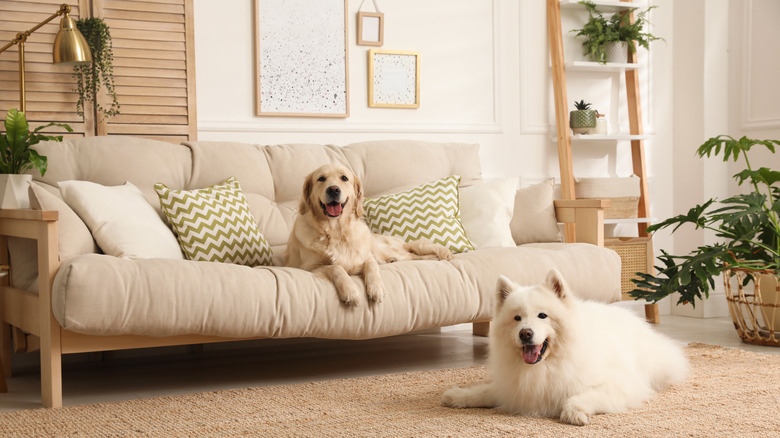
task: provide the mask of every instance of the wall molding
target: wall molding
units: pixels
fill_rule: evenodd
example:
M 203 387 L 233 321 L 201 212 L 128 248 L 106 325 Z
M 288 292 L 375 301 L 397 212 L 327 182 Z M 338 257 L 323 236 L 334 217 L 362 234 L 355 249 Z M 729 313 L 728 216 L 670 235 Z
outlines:
M 535 134 L 554 135 L 554 125 L 548 121 L 530 121 L 529 114 L 534 114 L 534 109 L 530 108 L 530 103 L 529 99 L 524 99 L 524 91 L 525 87 L 528 82 L 528 75 L 527 70 L 523 68 L 524 60 L 528 55 L 528 48 L 532 46 L 527 42 L 527 37 L 524 30 L 533 28 L 529 21 L 532 15 L 529 11 L 529 2 L 521 1 L 518 10 L 518 23 L 520 23 L 520 31 L 518 36 L 519 54 L 519 96 L 520 100 L 519 104 L 519 120 L 520 134 Z M 548 89 L 552 91 L 551 78 L 551 71 L 549 67 L 547 77 L 548 81 L 544 82 L 548 85 Z M 548 109 L 552 101 L 548 90 L 545 108 Z M 545 48 L 546 58 L 549 64 L 549 40 Z M 542 118 L 547 119 L 547 115 L 548 111 L 544 111 Z M 546 24 L 544 24 L 545 36 L 548 33 Z M 543 7 L 543 11 L 546 19 L 546 7 Z M 535 109 L 539 114 L 539 104 Z M 538 17 L 534 17 L 534 21 L 538 22 Z
M 198 131 L 204 133 L 208 132 L 265 133 L 283 133 L 287 132 L 302 133 L 428 133 L 499 134 L 503 132 L 501 126 L 496 123 L 472 124 L 440 123 L 421 123 L 417 124 L 401 123 L 349 122 L 335 124 L 331 123 L 315 122 L 303 124 L 299 121 L 268 123 L 258 123 L 256 119 L 232 120 L 221 120 L 212 119 L 198 121 Z
M 406 123 L 371 121 L 358 121 L 353 117 L 337 120 L 316 120 L 301 118 L 260 117 L 256 116 L 237 119 L 203 118 L 198 120 L 197 131 L 203 133 L 220 133 L 224 132 L 247 133 L 283 133 L 287 132 L 302 133 L 388 133 L 443 134 L 453 133 L 470 134 L 503 134 L 501 116 L 500 53 L 500 20 L 501 0 L 492 0 L 490 4 L 492 19 L 492 74 L 493 78 L 492 91 L 492 120 L 476 123 L 466 123 L 443 121 L 426 121 L 418 123 Z M 424 65 L 421 78 L 425 78 Z
M 743 35 L 746 35 L 743 40 L 742 47 L 743 52 L 742 57 L 742 129 L 780 128 L 780 117 L 767 117 L 763 118 L 753 115 L 751 109 L 752 105 L 751 92 L 753 85 L 751 78 L 751 68 L 753 61 L 752 51 L 753 45 L 752 34 L 749 29 L 752 29 L 753 17 L 751 12 L 753 9 L 753 0 L 749 0 L 743 3 Z

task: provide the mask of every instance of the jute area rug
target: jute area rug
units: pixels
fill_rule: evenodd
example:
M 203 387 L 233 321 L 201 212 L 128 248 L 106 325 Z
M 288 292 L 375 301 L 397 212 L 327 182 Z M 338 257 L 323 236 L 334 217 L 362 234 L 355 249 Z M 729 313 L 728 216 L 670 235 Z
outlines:
M 346 436 L 362 437 L 385 436 L 410 437 L 446 436 L 461 437 L 499 436 L 553 437 L 780 437 L 780 357 L 691 343 L 686 350 L 691 360 L 692 372 L 687 382 L 667 389 L 639 408 L 624 414 L 597 415 L 584 427 L 561 424 L 555 419 L 522 417 L 504 414 L 490 409 L 453 409 L 442 407 L 439 401 L 441 393 L 453 384 L 467 385 L 486 378 L 485 367 L 428 371 L 290 385 L 224 391 L 70 407 L 54 410 L 40 409 L 0 414 L 0 437 L 46 436 L 133 437 L 137 436 L 170 437 L 296 436 L 305 437 Z

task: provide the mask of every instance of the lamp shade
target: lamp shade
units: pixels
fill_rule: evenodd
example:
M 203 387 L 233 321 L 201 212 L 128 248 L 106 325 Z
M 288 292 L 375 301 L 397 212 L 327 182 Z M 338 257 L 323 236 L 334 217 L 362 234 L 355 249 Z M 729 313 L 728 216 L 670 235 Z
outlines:
M 53 62 L 57 64 L 63 63 L 66 64 L 74 64 L 92 62 L 92 55 L 88 44 L 84 37 L 78 29 L 75 21 L 66 13 L 60 23 L 60 29 L 56 36 L 54 43 L 53 56 Z

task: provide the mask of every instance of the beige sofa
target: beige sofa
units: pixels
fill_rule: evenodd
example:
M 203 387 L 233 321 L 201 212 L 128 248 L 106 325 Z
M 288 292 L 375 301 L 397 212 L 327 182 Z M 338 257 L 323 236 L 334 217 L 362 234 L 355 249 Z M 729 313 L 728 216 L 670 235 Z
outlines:
M 496 278 L 501 273 L 520 283 L 531 284 L 541 281 L 549 268 L 558 268 L 579 296 L 608 302 L 620 300 L 620 261 L 617 254 L 600 246 L 604 201 L 557 201 L 553 208 L 551 189 L 541 185 L 518 191 L 511 226 L 518 246 L 486 248 L 456 255 L 452 261 L 415 261 L 381 265 L 381 275 L 387 289 L 384 301 L 378 304 L 363 300 L 354 308 L 341 304 L 331 283 L 306 271 L 283 267 L 282 253 L 295 216 L 304 175 L 325 162 L 348 165 L 362 180 L 366 197 L 391 193 L 455 174 L 460 175 L 462 187 L 474 186 L 482 180 L 478 145 L 454 143 L 446 144 L 409 141 L 373 141 L 342 146 L 299 144 L 265 146 L 227 142 L 190 142 L 179 145 L 131 137 L 90 137 L 37 145 L 39 152 L 49 157 L 49 169 L 44 178 L 37 175 L 30 190 L 32 210 L 0 210 L 0 235 L 10 237 L 12 284 L 2 288 L 2 357 L 6 370 L 10 370 L 11 349 L 10 328 L 40 337 L 43 405 L 62 406 L 61 354 L 156 346 L 205 343 L 239 339 L 304 337 L 358 339 L 375 338 L 467 322 L 475 322 L 475 332 L 485 332 L 492 313 Z M 102 254 L 81 218 L 62 200 L 57 184 L 63 180 L 84 180 L 112 187 L 131 181 L 160 214 L 160 203 L 152 185 L 159 182 L 176 189 L 197 189 L 218 183 L 231 175 L 237 178 L 263 235 L 274 250 L 274 266 L 249 267 L 231 264 L 173 259 L 131 259 Z M 587 243 L 561 243 L 558 236 L 556 221 L 577 224 L 578 239 Z

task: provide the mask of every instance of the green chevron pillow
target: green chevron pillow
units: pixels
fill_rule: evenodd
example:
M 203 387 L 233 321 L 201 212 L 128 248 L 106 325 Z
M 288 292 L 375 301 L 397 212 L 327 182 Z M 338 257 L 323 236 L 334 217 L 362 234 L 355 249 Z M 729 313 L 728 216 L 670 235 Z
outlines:
M 272 250 L 259 230 L 238 182 L 233 176 L 219 184 L 196 190 L 173 190 L 161 183 L 155 184 L 154 188 L 159 197 L 162 209 L 176 232 L 181 247 L 189 260 L 224 262 L 251 266 L 264 265 L 272 265 Z
M 475 250 L 467 237 L 460 219 L 458 186 L 460 179 L 458 174 L 399 193 L 366 199 L 364 205 L 367 222 L 373 233 L 398 236 L 407 241 L 425 238 L 442 245 L 457 253 Z

